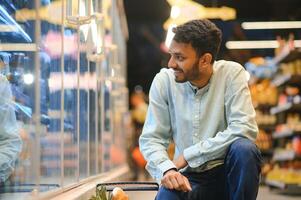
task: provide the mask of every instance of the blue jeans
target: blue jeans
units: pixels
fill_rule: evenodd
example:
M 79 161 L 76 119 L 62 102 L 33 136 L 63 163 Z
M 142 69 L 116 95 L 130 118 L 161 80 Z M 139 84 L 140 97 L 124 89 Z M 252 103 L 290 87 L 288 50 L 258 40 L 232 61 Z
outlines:
M 229 148 L 225 158 L 224 165 L 219 166 L 207 171 L 200 173 L 183 173 L 183 175 L 187 177 L 192 187 L 192 192 L 183 192 L 167 189 L 161 186 L 157 195 L 156 200 L 256 200 L 259 184 L 261 160 L 261 155 L 255 144 L 249 140 L 244 138 L 240 138 L 233 142 Z

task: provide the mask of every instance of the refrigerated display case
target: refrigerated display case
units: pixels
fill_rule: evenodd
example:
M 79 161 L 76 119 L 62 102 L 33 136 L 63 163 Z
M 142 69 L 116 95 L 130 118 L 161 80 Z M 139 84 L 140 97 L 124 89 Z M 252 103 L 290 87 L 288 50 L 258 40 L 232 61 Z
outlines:
M 125 163 L 125 146 L 123 137 L 128 115 L 128 90 L 126 86 L 126 47 L 127 31 L 121 3 L 117 0 L 22 0 L 18 1 L 2 0 L 0 6 L 0 72 L 8 79 L 13 96 L 14 108 L 19 129 L 18 133 L 23 141 L 22 150 L 15 162 L 15 168 L 7 180 L 1 183 L 0 198 L 7 199 L 19 194 L 24 198 L 28 195 L 39 195 L 45 192 L 60 191 L 69 186 L 78 184 L 88 179 L 121 166 Z

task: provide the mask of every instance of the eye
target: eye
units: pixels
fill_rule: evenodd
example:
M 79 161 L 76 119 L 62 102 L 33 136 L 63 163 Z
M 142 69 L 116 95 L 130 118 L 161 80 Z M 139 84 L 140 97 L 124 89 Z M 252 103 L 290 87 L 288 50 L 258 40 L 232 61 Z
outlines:
M 177 55 L 175 56 L 176 60 L 180 61 L 184 61 L 184 57 L 180 55 Z

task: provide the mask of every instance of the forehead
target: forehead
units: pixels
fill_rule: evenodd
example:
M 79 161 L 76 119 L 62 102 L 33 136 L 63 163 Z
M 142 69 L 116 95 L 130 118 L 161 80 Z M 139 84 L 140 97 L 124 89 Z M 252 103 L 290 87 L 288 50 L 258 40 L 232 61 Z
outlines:
M 195 55 L 196 53 L 195 49 L 192 47 L 190 43 L 179 43 L 173 40 L 170 45 L 169 49 L 169 53 L 174 54 L 186 54 L 184 55 L 190 54 Z

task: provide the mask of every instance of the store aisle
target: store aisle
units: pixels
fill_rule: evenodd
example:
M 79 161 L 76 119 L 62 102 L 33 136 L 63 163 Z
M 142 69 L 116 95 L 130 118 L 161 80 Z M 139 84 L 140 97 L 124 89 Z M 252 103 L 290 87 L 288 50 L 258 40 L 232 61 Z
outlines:
M 259 193 L 257 199 L 258 200 L 301 200 L 301 196 L 291 196 L 279 194 L 275 193 L 271 191 L 270 190 L 269 188 L 265 186 L 261 186 L 259 189 Z

